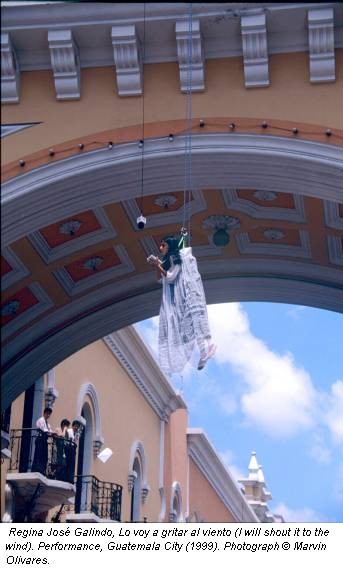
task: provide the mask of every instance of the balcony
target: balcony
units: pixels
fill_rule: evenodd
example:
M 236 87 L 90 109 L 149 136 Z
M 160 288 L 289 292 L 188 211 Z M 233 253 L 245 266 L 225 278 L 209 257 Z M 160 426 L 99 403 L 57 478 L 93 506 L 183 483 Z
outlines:
M 10 440 L 9 432 L 10 428 L 10 408 L 5 411 L 5 412 L 1 414 L 1 459 L 6 458 L 10 458 L 10 452 L 9 448 Z
M 9 449 L 10 439 L 9 433 L 3 430 L 1 430 L 1 458 L 10 458 L 11 454 Z
M 76 476 L 76 493 L 74 503 L 74 511 L 67 512 L 66 522 L 103 523 L 120 522 L 121 516 L 122 486 L 111 482 L 106 482 L 98 480 L 95 476 L 87 475 L 89 476 Z
M 24 429 L 20 430 L 11 430 L 10 445 L 11 456 L 9 462 L 9 467 L 6 481 L 12 486 L 16 497 L 16 521 L 33 521 L 41 514 L 60 504 L 67 503 L 69 498 L 75 496 L 74 476 L 76 453 L 76 443 L 57 436 L 48 434 L 36 429 Z

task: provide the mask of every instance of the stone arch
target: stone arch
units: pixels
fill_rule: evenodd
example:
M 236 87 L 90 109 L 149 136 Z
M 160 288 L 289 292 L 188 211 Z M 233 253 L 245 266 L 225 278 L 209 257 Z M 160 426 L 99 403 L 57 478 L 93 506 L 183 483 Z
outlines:
M 91 405 L 92 415 L 94 418 L 94 422 L 93 429 L 94 427 L 93 440 L 93 450 L 95 457 L 100 450 L 103 443 L 100 406 L 99 397 L 96 388 L 92 383 L 88 382 L 81 385 L 78 395 L 77 399 L 76 408 L 76 417 L 80 418 L 84 404 L 88 397 L 90 401 Z
M 115 284 L 101 283 L 100 289 L 91 289 L 62 306 L 54 308 L 41 293 L 42 315 L 13 335 L 13 330 L 2 329 L 4 340 L 11 338 L 3 357 L 3 403 L 5 407 L 35 379 L 84 346 L 120 328 L 155 315 L 159 309 L 160 292 L 149 273 L 132 274 L 133 265 L 130 259 L 123 260 L 129 278 Z M 217 188 L 221 191 L 246 187 L 253 182 L 256 189 L 271 191 L 277 186 L 280 193 L 290 191 L 296 196 L 320 198 L 337 205 L 341 200 L 341 182 L 343 163 L 341 148 L 333 144 L 276 136 L 253 134 L 204 133 L 193 136 L 193 177 L 194 195 L 200 195 L 203 187 Z M 134 201 L 140 191 L 137 182 L 140 176 L 141 154 L 136 141 L 116 145 L 114 151 L 104 148 L 53 162 L 12 178 L 3 184 L 3 243 L 8 244 L 35 231 L 40 227 L 87 208 L 102 207 L 109 203 L 126 202 L 128 222 L 132 232 L 135 221 Z M 319 266 L 307 257 L 294 263 L 291 258 L 255 257 L 244 255 L 229 262 L 217 255 L 199 260 L 208 302 L 253 301 L 286 302 L 342 311 L 343 301 L 342 271 L 338 265 Z M 147 139 L 145 150 L 146 195 L 179 191 L 184 181 L 184 138 L 178 135 L 171 144 L 166 138 Z M 165 223 L 177 227 L 175 211 L 169 213 Z M 195 204 L 194 223 L 200 223 L 205 210 L 199 211 Z M 304 241 L 303 255 L 310 255 L 308 243 Z M 18 208 L 26 215 L 18 219 Z M 161 190 L 161 171 L 165 181 Z M 150 220 L 158 228 L 159 220 Z M 113 192 L 113 179 L 117 181 Z

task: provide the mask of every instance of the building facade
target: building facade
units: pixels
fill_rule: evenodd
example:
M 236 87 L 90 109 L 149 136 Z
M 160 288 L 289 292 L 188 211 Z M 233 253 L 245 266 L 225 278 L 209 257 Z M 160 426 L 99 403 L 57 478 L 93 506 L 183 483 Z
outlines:
M 309 305 L 342 312 L 343 212 L 341 175 L 343 128 L 341 108 L 343 48 L 343 9 L 341 3 L 223 3 L 199 4 L 169 3 L 62 3 L 2 7 L 2 171 L 3 403 L 4 408 L 42 375 L 81 348 L 116 330 L 158 313 L 160 292 L 145 257 L 156 253 L 161 236 L 179 233 L 185 211 L 190 218 L 192 247 L 198 259 L 208 302 L 271 301 Z M 190 190 L 185 174 L 191 165 L 192 175 L 189 207 L 183 193 Z M 136 221 L 142 210 L 148 222 L 138 231 Z M 185 150 L 191 136 L 191 153 Z
M 10 441 L 2 465 L 2 521 L 8 521 L 129 522 L 258 522 L 257 517 L 203 431 L 199 429 L 189 429 L 187 407 L 181 396 L 175 392 L 133 327 L 112 334 L 86 347 L 58 365 L 17 399 L 11 406 L 10 423 L 7 435 Z M 61 436 L 50 436 L 47 443 L 48 455 L 43 469 L 35 471 L 35 454 L 39 439 L 35 423 L 47 405 L 54 410 L 48 421 L 54 431 L 64 417 L 79 422 L 81 434 L 77 441 L 75 468 L 72 477 L 65 477 L 63 467 L 65 460 L 71 460 L 69 449 L 60 450 L 60 445 L 67 444 Z M 102 456 L 112 452 L 111 456 L 103 462 Z

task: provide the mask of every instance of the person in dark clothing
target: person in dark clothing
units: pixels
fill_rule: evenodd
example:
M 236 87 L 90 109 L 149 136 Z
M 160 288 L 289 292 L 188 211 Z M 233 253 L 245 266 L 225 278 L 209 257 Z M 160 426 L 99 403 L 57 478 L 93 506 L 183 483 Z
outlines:
M 48 460 L 48 437 L 52 435 L 52 430 L 48 421 L 52 413 L 52 408 L 46 407 L 43 412 L 43 416 L 38 419 L 36 423 L 37 432 L 35 440 L 35 448 L 34 457 L 31 470 L 33 472 L 38 472 L 46 476 L 46 472 Z

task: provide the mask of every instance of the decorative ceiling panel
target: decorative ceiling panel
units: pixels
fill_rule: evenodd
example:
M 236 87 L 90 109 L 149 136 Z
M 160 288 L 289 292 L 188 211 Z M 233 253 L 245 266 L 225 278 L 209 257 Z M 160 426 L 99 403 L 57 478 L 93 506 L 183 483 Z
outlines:
M 343 208 L 343 204 L 338 203 L 330 201 L 324 201 L 324 210 L 325 220 L 327 227 L 334 228 L 334 229 L 343 230 L 343 217 L 341 213 Z
M 42 234 L 50 248 L 54 248 L 81 236 L 85 234 L 93 232 L 100 229 L 101 225 L 93 212 L 89 210 L 63 220 L 44 228 L 40 229 L 40 233 Z
M 31 273 L 21 260 L 14 253 L 10 247 L 6 247 L 6 248 L 2 250 L 1 265 L 1 288 L 3 291 L 5 290 L 20 280 L 21 280 Z
M 252 242 L 250 239 L 250 234 L 246 232 L 239 233 L 235 236 L 238 249 L 241 254 L 245 254 L 270 255 L 282 257 L 283 256 L 288 257 L 311 258 L 310 238 L 308 232 L 304 230 L 300 230 L 299 233 L 300 241 L 300 245 L 287 244 L 283 243 L 278 240 L 271 240 L 271 242 Z
M 160 214 L 163 212 L 169 212 L 181 210 L 179 209 L 183 207 L 184 197 L 184 192 L 174 192 L 172 193 L 149 196 L 145 196 L 143 202 L 144 214 L 148 216 L 149 215 Z M 195 199 L 192 195 L 190 200 L 188 195 L 186 201 L 192 201 Z M 136 199 L 137 205 L 140 206 L 140 199 Z
M 29 235 L 28 238 L 33 246 L 47 264 L 67 256 L 75 252 L 86 248 L 102 241 L 116 237 L 117 234 L 102 208 L 99 207 L 68 217 Z
M 3 327 L 2 334 L 3 340 L 30 322 L 53 306 L 53 303 L 40 284 L 35 282 L 11 295 L 1 306 L 2 323 Z
M 306 222 L 303 198 L 302 196 L 261 190 L 240 190 L 228 188 L 222 191 L 226 206 L 230 209 L 236 210 L 258 219 L 273 219 L 298 222 Z
M 329 235 L 327 237 L 328 250 L 330 262 L 334 264 L 343 266 L 343 238 L 337 236 Z
M 173 196 L 177 196 L 177 202 L 178 207 L 168 208 L 159 205 L 157 211 L 162 213 L 154 213 L 149 215 L 146 228 L 157 227 L 175 223 L 181 224 L 183 219 L 183 204 L 184 196 L 183 192 L 176 192 L 168 195 Z M 192 194 L 192 198 L 190 202 L 186 203 L 187 213 L 187 217 L 206 210 L 207 206 L 202 191 L 198 190 Z M 136 221 L 141 212 L 139 199 L 131 199 L 122 203 L 125 210 L 134 230 L 138 232 Z M 149 203 L 151 208 L 153 203 L 156 207 L 156 201 L 162 201 L 163 195 L 157 194 L 149 197 Z M 145 209 L 145 199 L 144 197 L 143 208 L 144 213 L 146 216 L 147 212 Z M 175 203 L 170 205 L 175 205 Z
M 294 229 L 290 229 L 269 227 L 258 227 L 258 228 L 249 230 L 248 235 L 251 243 L 272 243 L 285 244 L 295 246 L 301 246 L 301 241 L 299 231 Z
M 239 199 L 246 200 L 254 203 L 259 206 L 276 208 L 295 209 L 294 196 L 291 194 L 270 191 L 264 190 L 242 189 L 238 189 L 236 192 Z
M 112 248 L 100 251 L 90 256 L 85 256 L 78 260 L 52 273 L 64 289 L 68 295 L 72 296 L 84 292 L 90 288 L 100 286 L 109 280 L 115 279 L 124 275 L 134 272 L 135 268 L 126 250 L 121 244 Z
M 2 277 L 13 270 L 11 266 L 4 257 L 5 256 L 1 256 L 1 277 Z
M 99 272 L 103 271 L 111 267 L 114 267 L 120 264 L 120 259 L 112 247 L 95 255 L 84 257 L 65 266 L 66 271 L 68 272 L 74 283 L 78 282 L 83 279 L 87 278 L 96 271 Z

